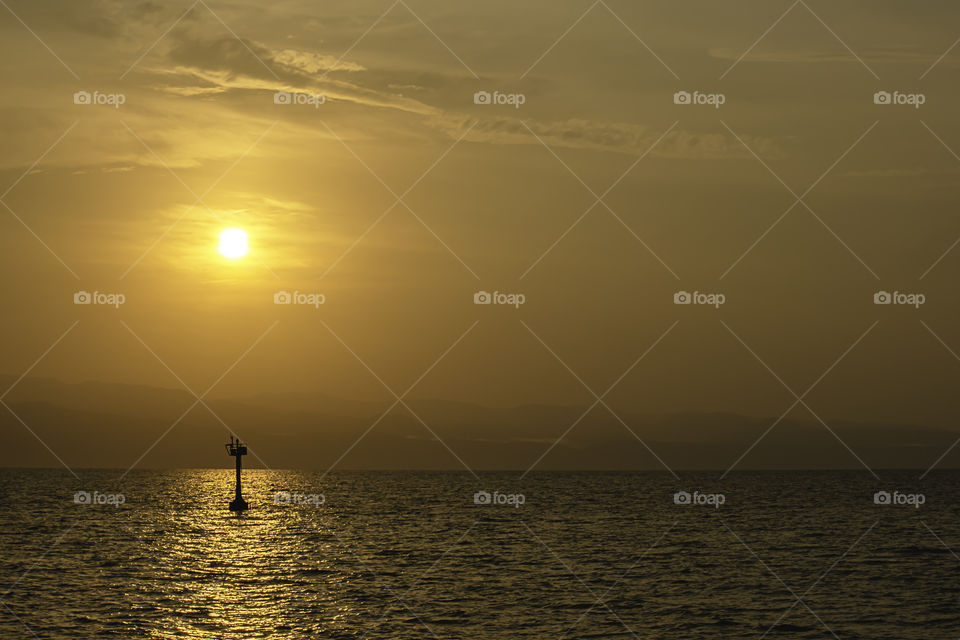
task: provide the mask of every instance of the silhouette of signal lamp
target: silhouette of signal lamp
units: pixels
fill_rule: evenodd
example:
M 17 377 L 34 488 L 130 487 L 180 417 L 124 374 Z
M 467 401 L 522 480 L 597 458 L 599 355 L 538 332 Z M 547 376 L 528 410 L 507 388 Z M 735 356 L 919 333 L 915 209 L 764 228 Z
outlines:
M 243 498 L 241 492 L 241 467 L 242 469 L 241 457 L 247 454 L 247 446 L 231 435 L 230 442 L 225 446 L 229 455 L 234 456 L 236 460 L 236 476 L 235 499 L 229 503 L 229 510 L 236 512 L 242 512 L 248 509 L 248 504 Z

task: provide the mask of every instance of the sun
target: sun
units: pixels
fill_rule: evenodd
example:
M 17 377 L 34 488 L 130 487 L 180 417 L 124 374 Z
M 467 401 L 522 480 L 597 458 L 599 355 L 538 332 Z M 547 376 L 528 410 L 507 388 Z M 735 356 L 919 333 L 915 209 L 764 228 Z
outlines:
M 231 228 L 222 231 L 219 236 L 219 243 L 218 250 L 221 255 L 229 259 L 238 259 L 247 255 L 249 249 L 247 233 L 243 229 Z

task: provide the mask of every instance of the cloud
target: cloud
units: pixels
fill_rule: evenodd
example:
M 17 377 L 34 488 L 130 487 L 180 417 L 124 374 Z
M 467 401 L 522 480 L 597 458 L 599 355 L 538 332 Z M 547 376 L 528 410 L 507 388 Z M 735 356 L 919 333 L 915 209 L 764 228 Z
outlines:
M 390 109 L 426 115 L 437 115 L 438 109 L 389 89 L 381 89 L 361 84 L 371 76 L 364 66 L 348 61 L 339 61 L 332 56 L 291 49 L 274 50 L 256 42 L 244 42 L 228 36 L 204 42 L 192 39 L 180 41 L 169 50 L 165 63 L 143 69 L 162 79 L 155 89 L 185 97 L 204 96 L 244 91 L 261 91 L 269 93 L 280 91 L 321 94 L 328 100 L 342 101 L 368 107 Z
M 494 144 L 540 144 L 538 138 L 551 147 L 608 151 L 633 155 L 639 155 L 648 151 L 666 129 L 630 123 L 605 123 L 578 119 L 544 122 L 530 120 L 525 122 L 517 118 L 490 118 L 477 120 L 446 118 L 439 124 L 453 137 L 459 137 L 472 121 L 474 125 L 465 140 Z M 675 128 L 652 149 L 651 155 L 667 158 L 700 159 L 717 159 L 746 157 L 748 152 L 739 141 L 723 133 L 699 133 Z M 765 157 L 773 157 L 781 155 L 776 144 L 769 138 L 745 137 L 745 142 L 753 149 Z
M 798 63 L 813 64 L 857 61 L 848 51 L 840 48 L 828 51 L 804 50 L 749 51 L 745 56 L 743 50 L 724 48 L 713 48 L 708 50 L 708 55 L 714 58 L 733 61 L 740 60 L 744 62 L 779 63 Z M 936 61 L 941 55 L 899 48 L 885 48 L 858 52 L 859 57 L 868 62 L 887 63 L 913 63 L 929 65 Z
M 228 94 L 238 97 L 244 93 L 264 92 L 262 107 L 254 107 L 261 115 L 273 107 L 271 93 L 281 91 L 324 95 L 328 103 L 340 101 L 374 109 L 385 109 L 427 117 L 423 124 L 452 138 L 460 137 L 470 119 L 466 116 L 404 94 L 413 91 L 442 99 L 456 78 L 438 74 L 413 73 L 394 69 L 373 69 L 353 61 L 293 48 L 273 48 L 261 43 L 238 40 L 230 36 L 202 39 L 189 32 L 171 34 L 173 41 L 163 64 L 146 69 L 162 79 L 156 88 L 167 93 L 190 98 Z M 647 151 L 662 133 L 662 129 L 631 123 L 595 121 L 581 118 L 558 121 L 532 120 L 527 123 L 550 146 L 590 150 L 599 150 L 638 155 Z M 666 136 L 651 153 L 661 157 L 711 159 L 744 157 L 747 152 L 740 143 L 725 133 L 715 132 L 706 133 L 677 129 Z M 465 139 L 472 142 L 492 144 L 539 144 L 518 118 L 480 118 Z M 776 146 L 770 139 L 754 138 L 746 140 L 755 151 L 768 157 L 778 155 Z M 233 102 L 233 108 L 249 110 L 251 102 Z
M 274 61 L 289 68 L 312 74 L 331 71 L 347 71 L 354 72 L 367 70 L 363 66 L 356 63 L 339 60 L 331 55 L 325 55 L 291 49 L 286 49 L 272 52 L 271 56 Z
M 867 170 L 860 170 L 844 172 L 843 175 L 851 177 L 868 178 L 880 177 L 881 178 L 908 178 L 937 175 L 946 175 L 955 174 L 960 170 L 956 169 L 947 169 L 947 170 L 917 167 L 913 168 L 894 168 Z

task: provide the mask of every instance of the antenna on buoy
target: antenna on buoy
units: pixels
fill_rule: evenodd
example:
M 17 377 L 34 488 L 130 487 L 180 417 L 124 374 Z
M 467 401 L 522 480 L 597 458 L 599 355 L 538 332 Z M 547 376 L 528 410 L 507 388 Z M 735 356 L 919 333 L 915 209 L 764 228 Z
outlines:
M 248 509 L 248 504 L 243 498 L 241 492 L 241 457 L 247 454 L 247 446 L 233 436 L 231 436 L 229 443 L 225 445 L 228 454 L 235 457 L 236 461 L 236 476 L 235 499 L 229 503 L 229 507 L 230 511 L 241 512 Z

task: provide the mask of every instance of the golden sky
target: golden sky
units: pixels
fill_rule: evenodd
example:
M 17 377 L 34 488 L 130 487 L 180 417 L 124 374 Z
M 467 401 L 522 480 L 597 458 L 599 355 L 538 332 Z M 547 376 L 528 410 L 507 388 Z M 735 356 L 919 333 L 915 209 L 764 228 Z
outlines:
M 953 426 L 960 381 L 958 305 L 960 158 L 959 93 L 960 11 L 955 3 L 821 2 L 500 2 L 397 0 L 337 2 L 6 2 L 0 9 L 3 153 L 0 159 L 1 372 L 81 380 L 132 382 L 240 395 L 266 390 L 311 391 L 352 398 L 383 399 L 416 383 L 411 395 L 490 404 L 589 403 L 615 383 L 607 401 L 632 412 L 724 411 L 777 416 L 812 386 L 807 402 L 828 418 Z M 217 234 L 231 226 L 248 232 L 252 254 L 232 262 L 217 254 Z M 674 304 L 678 291 L 724 294 L 722 307 Z M 123 306 L 73 304 L 77 291 L 124 294 Z M 523 294 L 522 306 L 474 304 L 477 291 Z M 924 295 L 922 306 L 874 304 L 878 291 Z M 280 291 L 324 295 L 322 306 L 273 304 Z M 707 103 L 684 105 L 680 91 Z M 76 104 L 77 91 L 101 104 Z

